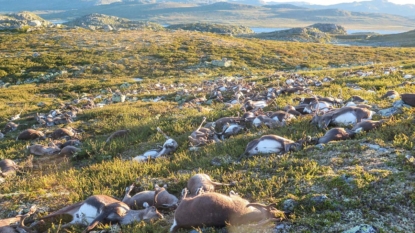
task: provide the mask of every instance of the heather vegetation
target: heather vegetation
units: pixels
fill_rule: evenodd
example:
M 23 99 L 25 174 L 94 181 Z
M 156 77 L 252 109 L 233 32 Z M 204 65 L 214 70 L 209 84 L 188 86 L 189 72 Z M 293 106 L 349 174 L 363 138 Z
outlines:
M 14 176 L 5 178 L 0 185 L 0 218 L 14 216 L 21 209 L 26 210 L 35 203 L 39 210 L 30 218 L 35 219 L 95 194 L 105 194 L 121 200 L 126 187 L 134 183 L 141 190 L 152 190 L 155 185 L 167 184 L 169 192 L 179 197 L 190 176 L 196 173 L 207 173 L 216 181 L 237 184 L 232 187 L 225 186 L 218 192 L 227 193 L 232 189 L 246 199 L 266 204 L 277 203 L 279 209 L 289 208 L 293 214 L 281 223 L 265 225 L 260 231 L 257 226 L 230 227 L 228 232 L 341 232 L 363 223 L 377 227 L 382 232 L 414 232 L 415 202 L 413 175 L 414 171 L 415 108 L 405 107 L 388 117 L 375 115 L 374 120 L 385 119 L 386 123 L 378 129 L 358 135 L 352 139 L 318 146 L 309 145 L 298 151 L 283 154 L 259 155 L 236 162 L 250 141 L 266 134 L 274 134 L 294 140 L 308 136 L 317 137 L 324 135 L 325 130 L 309 124 L 312 115 L 296 118 L 288 125 L 271 129 L 266 127 L 251 128 L 243 133 L 220 142 L 189 151 L 188 136 L 198 127 L 204 117 L 213 122 L 221 117 L 243 115 L 240 104 L 229 107 L 217 100 L 210 100 L 211 88 L 206 81 L 237 80 L 247 85 L 254 85 L 253 92 L 263 93 L 267 88 L 284 86 L 290 74 L 295 73 L 321 80 L 327 76 L 334 80 L 310 88 L 314 95 L 341 97 L 346 100 L 357 94 L 379 109 L 389 108 L 394 101 L 379 98 L 391 89 L 404 93 L 415 93 L 413 78 L 415 74 L 415 48 L 338 46 L 328 44 L 288 42 L 241 38 L 196 31 L 143 30 L 113 31 L 48 28 L 29 33 L 11 32 L 0 32 L 0 128 L 3 129 L 10 118 L 20 113 L 18 130 L 7 133 L 0 141 L 0 159 L 14 159 L 22 169 Z M 81 150 L 69 156 L 56 155 L 30 156 L 26 148 L 32 143 L 47 145 L 48 141 L 15 141 L 18 134 L 27 128 L 35 128 L 49 135 L 56 129 L 70 126 L 79 132 L 78 137 L 83 144 Z M 133 162 L 132 158 L 164 142 L 164 136 L 156 131 L 158 126 L 179 144 L 177 151 L 166 157 L 142 163 Z M 66 103 L 81 109 L 72 122 L 45 127 L 36 121 L 36 113 L 46 113 L 60 107 Z M 173 212 L 164 212 L 165 218 L 157 221 L 136 223 L 121 227 L 123 232 L 168 232 L 173 220 Z M 274 111 L 288 104 L 297 105 L 296 97 L 311 97 L 306 93 L 278 95 L 263 111 Z M 62 228 L 58 221 L 41 226 L 40 232 L 79 232 L 83 227 Z M 130 129 L 126 137 L 105 141 L 110 134 L 121 129 Z M 101 107 L 87 107 L 87 98 L 94 100 L 95 104 L 102 103 Z M 232 61 L 230 66 L 215 65 L 215 61 Z M 109 230 L 115 226 L 102 224 L 97 229 Z M 205 97 L 206 101 L 190 104 L 192 100 Z M 232 96 L 233 92 L 229 90 L 222 93 L 224 97 Z M 202 232 L 220 232 L 212 228 Z M 293 203 L 291 208 L 287 207 L 287 200 Z M 117 100 L 123 94 L 126 101 Z

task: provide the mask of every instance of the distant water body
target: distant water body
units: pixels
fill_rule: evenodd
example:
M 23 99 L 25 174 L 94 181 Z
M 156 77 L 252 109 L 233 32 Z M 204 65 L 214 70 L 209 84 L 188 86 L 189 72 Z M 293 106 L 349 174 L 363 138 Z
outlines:
M 393 34 L 405 32 L 406 31 L 390 30 L 373 30 L 367 29 L 369 30 L 347 30 L 348 35 L 349 34 L 367 32 L 372 32 L 380 34 Z M 284 30 L 291 29 L 289 28 L 269 28 L 255 27 L 251 27 L 252 30 L 256 33 L 270 32 Z M 49 21 L 55 24 L 62 24 L 68 22 L 67 20 L 51 20 Z M 166 24 L 161 25 L 164 27 L 168 27 L 170 25 Z
M 372 32 L 380 34 L 393 34 L 405 32 L 405 31 L 387 30 L 374 30 L 369 29 L 365 30 L 347 30 L 348 35 L 349 34 L 365 32 Z M 252 27 L 251 29 L 256 33 L 270 32 L 284 30 L 291 29 L 289 28 L 264 28 Z

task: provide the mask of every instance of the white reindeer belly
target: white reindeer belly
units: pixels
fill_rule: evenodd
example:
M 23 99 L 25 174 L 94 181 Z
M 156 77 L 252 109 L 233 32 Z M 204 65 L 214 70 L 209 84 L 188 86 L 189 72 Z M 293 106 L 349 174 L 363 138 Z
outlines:
M 259 127 L 262 123 L 262 121 L 257 117 L 253 120 L 252 124 L 256 127 Z
M 277 153 L 281 152 L 284 148 L 282 144 L 280 142 L 273 140 L 262 140 L 264 141 L 260 141 L 254 148 L 249 151 L 250 154 L 257 154 L 262 153 L 264 154 Z
M 78 223 L 88 225 L 93 222 L 93 221 L 100 213 L 100 211 L 96 208 L 95 207 L 88 204 L 84 203 L 74 215 L 72 220 L 71 223 Z
M 349 125 L 350 124 L 355 124 L 357 121 L 356 116 L 352 113 L 345 113 L 338 116 L 334 119 L 334 123 L 339 124 Z

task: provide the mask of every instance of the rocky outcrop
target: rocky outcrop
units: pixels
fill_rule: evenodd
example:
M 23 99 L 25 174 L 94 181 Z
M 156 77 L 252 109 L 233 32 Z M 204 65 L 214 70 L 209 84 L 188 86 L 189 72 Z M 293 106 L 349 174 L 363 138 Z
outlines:
M 242 37 L 256 38 L 263 39 L 274 40 L 287 41 L 310 42 L 318 42 L 323 43 L 332 41 L 334 35 L 343 35 L 347 34 L 345 28 L 339 25 L 333 24 L 322 24 L 315 24 L 305 27 L 301 27 L 284 30 L 277 31 L 264 33 L 260 33 L 249 35 L 242 35 Z
M 315 28 L 323 32 L 331 34 L 344 35 L 348 34 L 347 33 L 346 29 L 342 26 L 341 25 L 333 24 L 316 23 L 307 27 L 311 28 Z
M 331 41 L 331 36 L 327 33 L 321 31 L 316 28 L 306 27 L 302 28 L 294 28 L 286 30 L 277 31 L 264 33 L 259 33 L 251 35 L 243 35 L 243 37 L 254 38 L 264 39 L 271 40 L 290 41 L 307 42 L 327 42 Z
M 30 12 L 20 12 L 18 13 L 13 13 L 4 15 L 0 15 L 0 30 L 19 30 L 33 28 L 34 28 L 50 27 L 54 25 L 50 22 L 45 20 L 37 15 Z
M 159 24 L 155 23 L 139 21 L 134 21 L 123 18 L 101 14 L 94 13 L 75 19 L 64 24 L 70 27 L 80 27 L 93 30 L 103 30 L 108 31 L 124 29 L 125 30 L 139 30 L 143 29 L 160 30 L 164 30 L 164 27 Z
M 248 27 L 239 25 L 240 26 L 232 25 L 213 24 L 205 23 L 192 23 L 188 24 L 181 24 L 171 25 L 166 28 L 173 30 L 178 30 L 178 29 L 194 31 L 207 32 L 223 34 L 230 34 L 234 35 L 245 34 L 250 34 L 254 33 L 253 30 Z

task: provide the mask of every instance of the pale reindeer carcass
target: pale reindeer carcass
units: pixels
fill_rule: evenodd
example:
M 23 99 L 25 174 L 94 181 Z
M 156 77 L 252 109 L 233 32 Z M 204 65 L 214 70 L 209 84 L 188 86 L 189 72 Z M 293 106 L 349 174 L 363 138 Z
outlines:
M 19 125 L 11 121 L 9 121 L 5 126 L 1 132 L 5 134 L 13 131 L 16 131 Z
M 301 149 L 304 145 L 304 144 L 310 140 L 309 138 L 305 139 L 301 139 L 295 142 L 295 141 L 282 137 L 275 135 L 265 135 L 260 138 L 249 142 L 246 148 L 244 153 L 242 154 L 238 160 L 240 160 L 244 157 L 248 156 L 249 157 L 254 155 L 263 154 L 275 154 L 286 153 L 290 151 L 297 151 Z
M 147 151 L 143 154 L 137 156 L 133 158 L 133 161 L 142 162 L 147 161 L 150 159 L 155 159 L 162 156 L 170 154 L 176 151 L 179 145 L 178 144 L 174 139 L 168 136 L 158 127 L 157 126 L 157 131 L 162 134 L 166 139 L 166 140 L 161 148 L 157 149 L 152 149 Z
M 266 115 L 257 115 L 252 121 L 252 125 L 256 127 L 267 126 L 265 127 L 272 128 L 276 128 L 283 125 L 282 123 L 271 118 Z
M 17 216 L 0 220 L 0 233 L 20 233 L 24 232 L 26 233 L 30 233 L 34 232 L 30 227 L 26 227 L 24 224 L 24 220 L 34 213 L 36 212 L 37 208 L 35 205 L 30 208 L 28 213 L 23 215 L 22 214 L 18 214 Z
M 206 117 L 204 117 L 202 122 L 198 128 L 188 137 L 190 145 L 193 147 L 197 147 L 206 145 L 213 142 L 220 142 L 220 141 L 215 131 L 212 129 L 202 127 L 202 126 L 206 120 Z
M 203 192 L 213 192 L 217 186 L 228 186 L 231 184 L 226 184 L 212 181 L 209 175 L 200 173 L 194 175 L 188 180 L 187 185 L 187 190 L 189 190 L 192 196 L 197 195 L 198 191 L 203 190 Z
M 61 150 L 60 148 L 53 143 L 49 143 L 49 145 L 48 146 L 44 146 L 39 144 L 35 144 L 27 147 L 28 153 L 34 155 L 39 156 L 43 156 L 56 154 L 60 152 Z
M 139 192 L 132 196 L 130 194 L 134 187 L 134 183 L 132 185 L 126 188 L 126 192 L 122 202 L 126 203 L 131 209 L 139 209 L 146 201 L 150 206 L 154 206 L 159 209 L 170 208 L 176 208 L 178 203 L 178 198 L 171 194 L 167 190 L 167 185 L 160 187 L 156 184 L 154 190 L 150 190 Z
M 245 127 L 236 123 L 229 124 L 228 122 L 228 124 L 224 126 L 222 132 L 218 134 L 221 138 L 221 140 L 225 140 L 225 139 L 238 134 L 242 133 L 245 129 Z
M 156 219 L 163 217 L 154 206 L 149 206 L 148 203 L 144 203 L 145 210 L 131 210 L 128 205 L 109 196 L 103 195 L 94 195 L 89 197 L 85 200 L 63 208 L 55 212 L 41 218 L 41 220 L 56 218 L 62 215 L 72 215 L 72 221 L 61 226 L 64 228 L 76 224 L 87 225 L 87 228 L 82 232 L 85 233 L 95 228 L 100 223 L 104 223 L 108 222 L 113 224 L 116 223 L 123 225 L 130 224 L 136 221 Z
M 11 176 L 16 174 L 16 172 L 19 168 L 17 164 L 12 160 L 8 159 L 2 159 L 4 160 L 0 160 L 0 177 L 6 177 Z
M 317 110 L 311 121 L 312 124 L 316 124 L 321 128 L 326 128 L 330 125 L 354 125 L 359 122 L 367 120 L 371 120 L 375 112 L 365 108 L 361 108 L 353 106 L 348 106 L 350 107 L 345 107 L 327 112 L 320 116 Z

